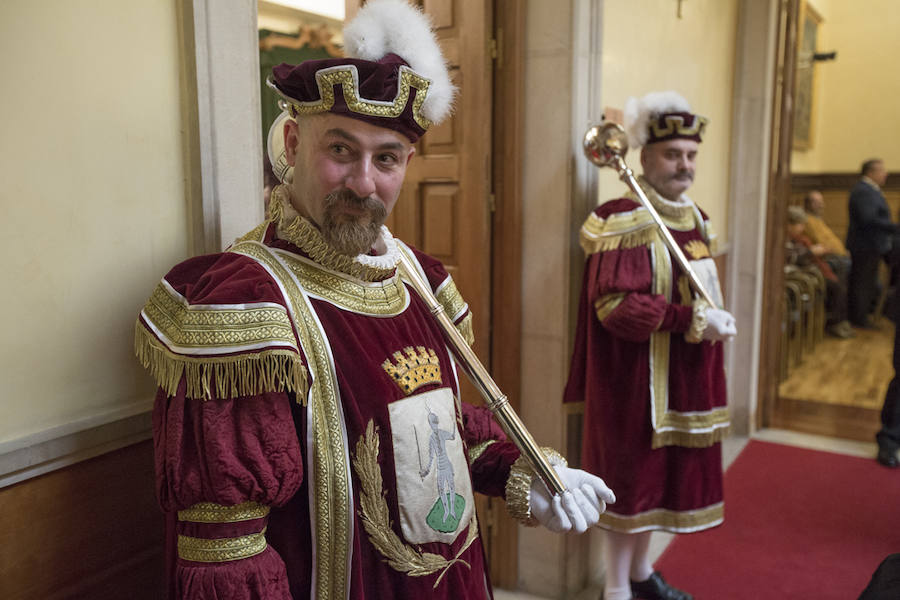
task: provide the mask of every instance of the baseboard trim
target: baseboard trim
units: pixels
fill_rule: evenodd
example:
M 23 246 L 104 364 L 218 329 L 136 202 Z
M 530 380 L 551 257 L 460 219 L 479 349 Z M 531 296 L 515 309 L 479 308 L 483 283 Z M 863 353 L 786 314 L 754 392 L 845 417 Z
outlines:
M 152 435 L 151 413 L 153 400 L 145 400 L 125 407 L 84 418 L 74 422 L 40 431 L 26 436 L 0 443 L 0 489 L 55 470 L 149 439 Z

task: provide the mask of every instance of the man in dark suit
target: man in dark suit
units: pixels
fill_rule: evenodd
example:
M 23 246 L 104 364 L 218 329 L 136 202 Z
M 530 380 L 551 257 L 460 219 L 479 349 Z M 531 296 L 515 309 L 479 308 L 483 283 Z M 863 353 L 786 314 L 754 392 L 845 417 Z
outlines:
M 868 316 L 872 309 L 878 292 L 878 269 L 880 261 L 891 253 L 894 237 L 900 233 L 900 227 L 892 221 L 887 203 L 881 189 L 887 178 L 887 171 L 881 158 L 864 161 L 861 171 L 861 178 L 852 188 L 849 199 L 849 222 L 846 245 L 851 255 L 851 266 L 848 281 L 848 314 L 850 322 L 856 327 L 873 328 Z

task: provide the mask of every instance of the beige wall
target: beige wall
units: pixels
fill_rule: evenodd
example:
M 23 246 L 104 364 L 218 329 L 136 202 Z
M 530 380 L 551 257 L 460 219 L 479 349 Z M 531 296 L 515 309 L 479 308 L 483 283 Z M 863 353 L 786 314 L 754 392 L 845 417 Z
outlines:
M 900 78 L 896 62 L 900 54 L 900 15 L 895 0 L 858 0 L 854 2 L 843 2 L 832 0 L 816 0 L 810 3 L 823 18 L 819 31 L 818 51 L 837 51 L 837 60 L 816 63 L 813 117 L 813 147 L 806 151 L 795 151 L 792 155 L 792 171 L 802 173 L 833 172 L 856 172 L 863 160 L 875 156 L 884 158 L 890 170 L 900 169 L 900 146 L 897 142 L 896 131 L 900 121 L 897 99 L 900 95 Z
M 187 251 L 187 219 L 182 162 L 178 26 L 175 2 L 99 0 L 87 2 L 8 0 L 0 5 L 0 78 L 4 91 L 0 98 L 0 188 L 0 250 L 4 257 L 5 294 L 0 295 L 0 323 L 4 341 L 0 358 L 3 416 L 0 420 L 0 443 L 14 440 L 36 432 L 85 420 L 94 422 L 150 400 L 153 387 L 132 356 L 133 321 L 154 284 L 173 263 L 184 258 Z
M 693 0 L 682 3 L 682 19 L 677 16 L 677 2 L 666 0 L 613 0 L 604 2 L 603 35 L 603 68 L 601 89 L 603 106 L 622 109 L 629 96 L 639 97 L 651 91 L 676 90 L 688 100 L 693 110 L 707 117 L 710 121 L 698 159 L 696 180 L 688 195 L 710 215 L 721 244 L 728 240 L 728 200 L 731 141 L 732 101 L 738 0 Z M 625 189 L 612 170 L 604 170 L 600 177 L 599 190 L 601 201 L 620 196 Z M 636 173 L 640 172 L 639 152 L 631 150 L 625 160 Z

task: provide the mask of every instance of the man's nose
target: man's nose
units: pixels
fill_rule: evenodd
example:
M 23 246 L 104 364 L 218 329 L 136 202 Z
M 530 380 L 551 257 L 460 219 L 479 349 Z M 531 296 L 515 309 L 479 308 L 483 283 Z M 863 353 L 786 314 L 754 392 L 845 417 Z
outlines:
M 359 197 L 364 198 L 374 194 L 375 190 L 374 167 L 370 161 L 361 159 L 355 162 L 345 181 L 345 186 L 352 191 Z

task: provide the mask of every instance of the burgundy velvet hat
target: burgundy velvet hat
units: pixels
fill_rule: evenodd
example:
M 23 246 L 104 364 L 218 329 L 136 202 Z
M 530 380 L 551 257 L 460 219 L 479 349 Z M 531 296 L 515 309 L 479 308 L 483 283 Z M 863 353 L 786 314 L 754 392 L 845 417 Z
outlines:
M 639 99 L 629 98 L 625 107 L 625 128 L 629 138 L 629 147 L 633 148 L 674 139 L 689 139 L 700 143 L 708 120 L 704 117 L 691 112 L 688 102 L 676 92 L 668 91 L 666 92 L 652 92 Z
M 414 143 L 433 124 L 442 121 L 451 111 L 455 88 L 450 81 L 448 70 L 426 15 L 403 0 L 370 0 L 344 29 L 344 39 L 347 58 L 312 60 L 296 65 L 284 63 L 275 67 L 267 83 L 282 97 L 281 106 L 293 117 L 329 112 L 357 119 L 397 131 Z

